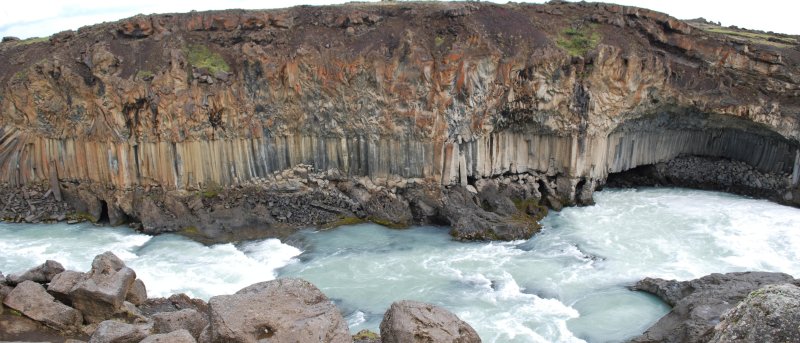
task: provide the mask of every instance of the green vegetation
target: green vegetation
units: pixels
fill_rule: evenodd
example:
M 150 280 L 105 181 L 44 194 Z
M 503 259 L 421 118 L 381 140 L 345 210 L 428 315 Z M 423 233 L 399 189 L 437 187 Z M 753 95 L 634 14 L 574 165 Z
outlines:
M 364 329 L 353 335 L 353 340 L 377 340 L 381 337 L 376 333 L 366 329 Z
M 539 203 L 538 199 L 530 198 L 532 199 L 512 199 L 518 211 L 516 214 L 512 215 L 513 220 L 527 225 L 533 234 L 534 233 L 540 230 L 541 226 L 539 222 L 541 220 L 547 215 L 548 211 L 547 207 Z
M 563 30 L 557 42 L 557 44 L 564 49 L 572 56 L 582 56 L 596 47 L 600 40 L 600 35 L 590 29 L 592 27 L 579 27 L 577 28 L 570 28 Z
M 25 45 L 33 44 L 35 43 L 48 42 L 50 38 L 49 36 L 47 37 L 34 37 L 19 41 L 18 44 Z
M 20 317 L 24 316 L 22 314 L 22 313 L 14 309 L 10 308 L 8 308 L 9 314 Z
M 441 46 L 444 42 L 444 38 L 441 36 L 436 36 L 435 39 L 435 46 L 437 47 Z
M 225 72 L 229 72 L 230 68 L 221 55 L 215 52 L 211 51 L 208 47 L 200 45 L 189 45 L 185 51 L 190 64 L 197 68 L 208 70 L 211 74 L 215 74 L 220 71 Z
M 365 222 L 365 220 L 357 217 L 349 216 L 340 216 L 337 220 L 323 225 L 323 229 L 329 229 L 334 228 L 345 225 L 353 225 L 360 224 Z
M 388 219 L 378 217 L 370 216 L 366 219 L 376 224 L 390 228 L 397 229 L 405 228 L 408 226 L 403 223 L 394 222 Z
M 209 182 L 203 190 L 198 193 L 204 197 L 204 198 L 209 199 L 216 197 L 223 189 L 221 186 L 216 183 L 212 181 L 213 182 Z
M 201 194 L 204 198 L 208 199 L 216 197 L 219 193 L 217 190 L 208 190 L 208 189 L 201 192 Z
M 67 219 L 70 220 L 87 221 L 92 223 L 96 223 L 98 219 L 86 212 L 79 211 L 74 213 L 70 214 L 67 215 Z
M 145 80 L 147 81 L 152 80 L 153 76 L 154 78 L 154 73 L 148 70 L 139 70 L 136 75 L 136 78 L 140 80 Z
M 199 229 L 195 226 L 186 226 L 188 227 L 184 227 L 180 232 L 185 235 L 191 236 L 198 235 L 200 234 Z
M 742 39 L 752 43 L 770 45 L 778 47 L 789 47 L 798 44 L 797 38 L 787 37 L 764 33 L 760 33 L 745 31 L 741 31 L 729 28 L 713 26 L 702 26 L 701 29 L 708 32 L 722 34 Z
M 15 81 L 26 81 L 28 77 L 27 69 L 23 69 L 18 71 L 13 75 L 12 80 Z

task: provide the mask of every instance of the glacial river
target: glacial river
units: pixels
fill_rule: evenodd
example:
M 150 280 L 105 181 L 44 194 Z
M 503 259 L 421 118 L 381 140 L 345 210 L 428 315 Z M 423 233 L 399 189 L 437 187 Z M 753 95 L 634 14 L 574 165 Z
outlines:
M 109 249 L 126 261 L 146 283 L 150 297 L 181 292 L 206 299 L 214 295 L 232 293 L 248 284 L 284 276 L 301 277 L 313 282 L 339 306 L 354 333 L 365 327 L 376 332 L 384 311 L 395 300 L 414 299 L 444 306 L 472 325 L 486 342 L 617 342 L 641 333 L 670 309 L 651 295 L 630 291 L 626 288 L 645 276 L 687 280 L 711 273 L 753 270 L 778 271 L 800 276 L 800 210 L 768 202 L 721 193 L 679 189 L 643 189 L 639 190 L 607 190 L 595 194 L 596 206 L 564 209 L 545 218 L 543 232 L 528 241 L 465 243 L 451 241 L 446 228 L 426 226 L 397 231 L 370 224 L 350 226 L 328 231 L 303 230 L 285 242 L 271 239 L 234 244 L 205 246 L 175 235 L 146 236 L 127 229 L 64 224 L 46 225 L 0 224 L 0 271 L 7 273 L 24 270 L 50 259 L 61 261 L 67 269 L 88 270 L 93 256 Z

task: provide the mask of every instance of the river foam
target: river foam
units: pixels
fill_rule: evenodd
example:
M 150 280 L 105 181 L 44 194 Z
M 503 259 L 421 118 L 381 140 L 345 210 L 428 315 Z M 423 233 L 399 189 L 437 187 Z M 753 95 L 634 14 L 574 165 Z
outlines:
M 137 272 L 137 276 L 145 282 L 149 296 L 167 296 L 177 293 L 185 293 L 191 296 L 207 299 L 214 295 L 232 293 L 253 283 L 274 279 L 276 275 L 276 270 L 292 262 L 301 251 L 276 239 L 272 239 L 250 242 L 238 247 L 233 244 L 221 244 L 206 246 L 176 235 L 167 234 L 154 237 L 134 232 L 130 229 L 98 227 L 88 224 L 73 225 L 61 224 L 43 225 L 21 224 L 0 224 L 0 251 L 5 252 L 0 258 L 0 270 L 6 273 L 18 272 L 39 264 L 48 259 L 59 261 L 68 269 L 87 272 L 95 255 L 111 250 Z
M 770 203 L 721 193 L 678 189 L 646 189 L 638 190 L 611 190 L 595 193 L 596 206 L 564 209 L 545 218 L 543 231 L 527 241 L 454 243 L 444 227 L 417 227 L 398 231 L 371 224 L 354 225 L 326 231 L 304 230 L 287 239 L 288 244 L 273 239 L 207 246 L 174 235 L 148 236 L 118 228 L 100 228 L 89 225 L 20 225 L 0 224 L 0 270 L 6 273 L 23 270 L 50 258 L 63 262 L 68 269 L 87 270 L 94 255 L 110 249 L 125 260 L 147 284 L 151 297 L 183 292 L 206 299 L 213 295 L 231 293 L 247 285 L 279 276 L 298 276 L 313 282 L 341 308 L 353 333 L 364 328 L 376 331 L 386 308 L 399 298 L 426 301 L 446 307 L 474 326 L 485 342 L 618 342 L 639 334 L 670 309 L 655 297 L 626 288 L 645 276 L 686 280 L 712 273 L 751 270 L 778 271 L 800 276 L 800 210 Z

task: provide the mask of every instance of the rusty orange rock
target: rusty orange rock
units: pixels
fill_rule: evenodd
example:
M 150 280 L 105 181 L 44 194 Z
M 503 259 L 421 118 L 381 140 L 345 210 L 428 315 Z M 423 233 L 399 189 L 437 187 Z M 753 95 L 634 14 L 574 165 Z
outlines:
M 196 189 L 212 183 L 224 186 L 264 177 L 301 163 L 354 176 L 418 178 L 445 185 L 462 184 L 506 174 L 535 173 L 568 179 L 556 191 L 574 199 L 578 182 L 597 187 L 612 173 L 685 155 L 702 155 L 740 160 L 777 175 L 795 176 L 800 136 L 800 57 L 796 37 L 775 35 L 772 41 L 747 41 L 698 28 L 689 23 L 646 9 L 600 4 L 498 4 L 448 3 L 353 4 L 324 7 L 300 7 L 271 11 L 230 11 L 143 16 L 58 34 L 46 43 L 23 44 L 12 41 L 0 45 L 0 98 L 0 170 L 4 183 L 25 184 L 57 179 L 101 184 L 120 189 L 152 186 L 172 190 Z M 797 184 L 787 180 L 787 196 L 797 192 Z

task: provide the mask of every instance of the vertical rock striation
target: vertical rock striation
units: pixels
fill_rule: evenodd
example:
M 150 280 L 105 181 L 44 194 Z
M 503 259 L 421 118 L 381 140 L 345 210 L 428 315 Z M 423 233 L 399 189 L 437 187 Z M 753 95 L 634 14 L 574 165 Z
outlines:
M 0 57 L 9 63 L 0 66 L 0 174 L 9 188 L 50 183 L 55 198 L 62 196 L 91 221 L 107 215 L 109 222 L 142 221 L 159 207 L 178 217 L 188 201 L 170 207 L 168 199 L 157 196 L 151 212 L 145 194 L 200 192 L 275 178 L 298 165 L 309 165 L 320 171 L 334 170 L 345 178 L 367 177 L 380 187 L 397 178 L 437 187 L 472 186 L 480 179 L 520 176 L 564 204 L 591 203 L 591 193 L 604 184 L 608 175 L 689 155 L 741 161 L 780 180 L 770 197 L 794 205 L 800 204 L 800 74 L 797 36 L 758 33 L 745 40 L 734 29 L 710 31 L 647 9 L 604 4 L 561 4 L 395 3 L 293 8 L 269 11 L 229 11 L 141 16 L 56 34 L 45 42 L 10 40 L 0 44 Z

